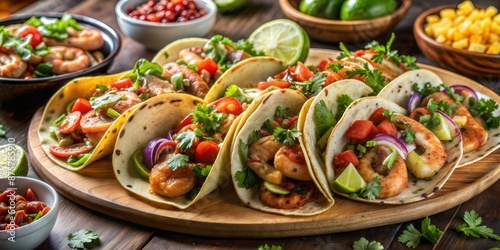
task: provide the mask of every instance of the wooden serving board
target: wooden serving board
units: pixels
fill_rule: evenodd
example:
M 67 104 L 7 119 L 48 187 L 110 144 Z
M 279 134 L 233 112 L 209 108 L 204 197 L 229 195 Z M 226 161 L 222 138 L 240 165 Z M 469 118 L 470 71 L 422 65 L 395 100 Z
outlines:
M 111 156 L 102 159 L 77 172 L 72 172 L 54 164 L 46 155 L 40 145 L 37 130 L 43 110 L 39 109 L 34 116 L 30 125 L 28 139 L 28 147 L 31 164 L 42 179 L 53 185 L 59 193 L 79 204 L 99 212 L 128 221 L 155 228 L 190 234 L 218 237 L 261 238 L 268 238 L 311 235 L 349 231 L 409 221 L 438 213 L 463 203 L 495 183 L 500 177 L 500 151 L 497 151 L 480 161 L 456 170 L 445 185 L 438 193 L 423 201 L 405 205 L 383 205 L 362 203 L 335 196 L 335 203 L 331 209 L 319 215 L 307 217 L 294 217 L 263 213 L 247 207 L 239 200 L 230 181 L 224 183 L 221 187 L 186 210 L 180 210 L 147 202 L 129 192 L 121 186 L 115 178 L 111 162 Z

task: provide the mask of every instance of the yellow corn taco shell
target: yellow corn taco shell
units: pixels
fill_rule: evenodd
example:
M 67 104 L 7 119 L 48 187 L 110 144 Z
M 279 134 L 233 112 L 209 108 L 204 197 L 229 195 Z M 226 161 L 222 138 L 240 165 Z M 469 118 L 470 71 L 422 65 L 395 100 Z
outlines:
M 438 86 L 444 84 L 448 86 L 459 85 L 464 85 L 474 90 L 480 98 L 490 99 L 500 104 L 500 96 L 478 83 L 473 85 L 470 80 L 468 81 L 460 80 L 464 77 L 456 76 L 450 81 L 443 81 L 437 74 L 430 70 L 426 69 L 420 69 L 407 72 L 395 79 L 384 88 L 378 95 L 378 96 L 390 99 L 402 106 L 406 107 L 409 99 L 414 92 L 411 87 L 415 84 L 421 89 L 427 82 L 434 86 Z M 458 167 L 469 165 L 482 159 L 490 154 L 500 148 L 500 136 L 496 136 L 500 134 L 500 128 L 492 128 L 488 130 L 488 137 L 484 145 L 472 151 L 464 153 Z M 498 109 L 493 113 L 497 116 L 499 115 L 500 111 Z
M 169 198 L 149 193 L 150 185 L 149 181 L 138 175 L 130 160 L 134 152 L 140 148 L 145 147 L 150 140 L 159 137 L 164 137 L 170 129 L 174 129 L 183 119 L 193 111 L 198 103 L 204 104 L 205 103 L 202 99 L 186 94 L 164 94 L 150 99 L 143 103 L 138 105 L 138 107 L 126 120 L 125 124 L 120 131 L 115 146 L 112 159 L 114 172 L 117 179 L 124 188 L 138 196 L 149 201 L 172 206 L 182 209 L 187 208 L 208 194 L 224 181 L 228 179 L 230 174 L 229 153 L 232 138 L 235 126 L 231 126 L 222 146 L 209 174 L 203 184 L 199 192 L 193 199 L 189 199 L 184 196 L 173 198 Z
M 199 46 L 203 46 L 209 40 L 204 38 L 183 38 L 185 39 L 180 39 L 173 42 L 167 45 L 162 49 L 153 57 L 152 62 L 156 62 L 162 66 L 170 62 L 175 62 L 178 58 L 179 52 L 183 49 Z
M 408 172 L 408 183 L 405 189 L 399 195 L 384 199 L 377 199 L 371 200 L 364 198 L 355 198 L 350 195 L 339 192 L 334 189 L 333 183 L 336 178 L 333 163 L 335 156 L 345 150 L 350 141 L 346 133 L 353 122 L 357 120 L 365 120 L 369 119 L 376 109 L 381 108 L 405 115 L 407 111 L 396 103 L 384 98 L 378 97 L 365 97 L 355 101 L 348 107 L 336 126 L 331 133 L 328 141 L 325 158 L 326 168 L 326 178 L 331 189 L 336 193 L 347 198 L 369 203 L 379 203 L 396 205 L 410 203 L 425 199 L 437 192 L 445 183 L 451 175 L 456 167 L 462 156 L 461 144 L 461 138 L 458 136 L 451 141 L 445 143 L 448 159 L 444 166 L 439 170 L 437 174 L 430 178 L 417 180 L 413 175 Z
M 111 153 L 119 130 L 128 116 L 135 107 L 133 107 L 118 117 L 112 125 L 108 128 L 103 137 L 93 150 L 90 156 L 85 163 L 79 166 L 72 166 L 67 163 L 66 159 L 62 159 L 54 156 L 49 152 L 49 146 L 59 143 L 51 137 L 49 128 L 54 121 L 63 114 L 67 113 L 67 106 L 74 100 L 79 97 L 91 97 L 97 85 L 108 85 L 118 79 L 127 72 L 123 72 L 117 74 L 104 76 L 84 77 L 75 79 L 68 83 L 56 92 L 47 103 L 44 110 L 38 132 L 42 148 L 51 160 L 60 166 L 72 171 L 77 171 L 85 167 L 91 163 Z
M 277 106 L 288 108 L 290 113 L 298 115 L 306 98 L 295 90 L 285 89 L 271 91 L 259 100 L 258 107 L 246 119 L 241 121 L 243 125 L 233 139 L 233 145 L 231 151 L 231 174 L 237 195 L 244 204 L 254 209 L 266 212 L 285 215 L 306 216 L 322 213 L 331 207 L 334 202 L 330 195 L 325 193 L 323 189 L 317 186 L 319 193 L 316 197 L 311 199 L 308 203 L 301 207 L 296 209 L 279 209 L 270 207 L 263 204 L 259 197 L 258 185 L 248 189 L 239 187 L 235 176 L 237 172 L 244 170 L 243 162 L 247 159 L 242 159 L 238 149 L 239 141 L 246 143 L 250 134 L 255 130 L 259 130 L 264 122 L 269 119 L 272 119 Z M 316 186 L 318 181 L 309 167 L 309 171 Z M 304 145 L 300 145 L 305 155 L 307 151 L 304 149 Z
M 306 101 L 300 113 L 299 118 L 298 129 L 303 132 L 300 141 L 307 152 L 306 156 L 306 160 L 317 178 L 322 189 L 324 189 L 325 193 L 331 194 L 326 177 L 326 168 L 324 159 L 324 155 L 326 148 L 327 139 L 331 130 L 327 131 L 323 137 L 320 137 L 315 114 L 317 113 L 316 106 L 320 104 L 323 101 L 328 109 L 331 111 L 334 117 L 337 115 L 338 109 L 337 99 L 342 95 L 347 95 L 355 100 L 368 95 L 374 91 L 364 83 L 358 80 L 350 79 L 336 82 L 326 87 L 315 97 Z M 320 140 L 324 141 L 325 143 L 319 145 Z

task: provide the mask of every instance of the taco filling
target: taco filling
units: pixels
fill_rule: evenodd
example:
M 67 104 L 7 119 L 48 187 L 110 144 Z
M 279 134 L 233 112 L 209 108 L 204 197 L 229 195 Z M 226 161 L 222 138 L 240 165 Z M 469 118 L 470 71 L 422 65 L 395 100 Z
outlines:
M 182 196 L 192 199 L 198 193 L 217 158 L 231 126 L 239 115 L 247 108 L 234 98 L 226 97 L 207 105 L 198 104 L 193 112 L 180 122 L 174 130 L 170 131 L 165 138 L 157 138 L 150 141 L 142 151 L 143 164 L 149 168 L 150 193 L 165 197 L 174 198 Z
M 315 189 L 315 185 L 307 167 L 304 154 L 300 146 L 298 139 L 301 134 L 296 128 L 298 119 L 298 116 L 289 116 L 287 108 L 277 106 L 274 117 L 268 120 L 262 124 L 261 129 L 253 131 L 250 137 L 246 143 L 239 141 L 239 148 L 245 170 L 236 172 L 236 178 L 239 187 L 251 188 L 255 185 L 259 185 L 259 197 L 262 203 L 270 207 L 281 209 L 295 209 L 304 206 L 311 198 Z

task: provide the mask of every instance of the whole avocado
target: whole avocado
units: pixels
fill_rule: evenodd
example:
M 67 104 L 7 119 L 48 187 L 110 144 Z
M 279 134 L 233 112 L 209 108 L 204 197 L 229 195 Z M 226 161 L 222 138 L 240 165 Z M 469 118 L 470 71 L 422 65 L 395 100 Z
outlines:
M 302 0 L 299 7 L 299 11 L 309 15 L 323 18 L 328 19 L 340 19 L 340 10 L 342 5 L 345 0 Z
M 397 6 L 396 0 L 347 0 L 341 5 L 340 16 L 340 20 L 357 20 L 370 19 L 378 17 L 394 12 Z

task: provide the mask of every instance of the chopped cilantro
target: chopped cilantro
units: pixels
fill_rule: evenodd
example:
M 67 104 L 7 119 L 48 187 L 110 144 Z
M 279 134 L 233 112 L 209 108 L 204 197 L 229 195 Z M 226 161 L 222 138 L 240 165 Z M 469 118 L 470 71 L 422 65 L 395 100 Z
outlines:
M 345 94 L 341 94 L 337 99 L 337 113 L 335 118 L 338 120 L 340 119 L 347 108 L 354 100 L 350 96 Z
M 90 230 L 86 229 L 81 229 L 81 230 L 71 233 L 67 235 L 68 242 L 68 246 L 72 249 L 89 249 L 94 247 L 100 244 L 100 240 L 99 239 L 100 235 Z
M 338 60 L 352 56 L 352 53 L 347 48 L 344 43 L 340 42 L 339 45 L 339 47 L 341 51 L 340 55 L 335 59 L 339 59 Z
M 274 117 L 274 118 L 278 118 L 285 119 L 288 115 L 289 109 L 286 107 L 277 106 L 275 110 Z
M 3 125 L 1 123 L 0 125 L 0 137 L 5 137 L 6 133 L 7 132 L 3 129 Z
M 394 112 L 390 110 L 386 109 L 385 108 L 382 114 L 384 117 L 390 118 L 388 119 L 392 122 L 394 122 L 395 121 Z
M 343 68 L 345 67 L 339 62 L 335 62 L 327 65 L 327 69 L 329 69 L 336 73 L 337 73 Z
M 260 137 L 260 131 L 256 130 L 251 133 L 248 139 L 248 144 L 239 139 L 238 144 L 238 149 L 241 160 L 243 166 L 243 170 L 235 172 L 235 178 L 237 182 L 239 187 L 248 189 L 252 187 L 259 182 L 260 178 L 254 171 L 249 168 L 247 160 L 248 158 L 248 149 L 251 144 Z
M 387 42 L 385 46 L 378 43 L 378 41 L 373 41 L 366 45 L 364 49 L 372 49 L 378 53 L 371 58 L 375 62 L 379 63 L 383 60 L 389 60 L 399 66 L 402 62 L 408 69 L 416 69 L 419 67 L 415 63 L 417 58 L 409 56 L 400 56 L 397 50 L 392 50 L 392 45 L 395 39 L 395 35 L 396 34 L 392 33 L 390 38 Z
M 406 127 L 403 132 L 402 131 L 401 137 L 404 138 L 405 142 L 409 144 L 412 144 L 414 142 L 415 138 L 415 134 L 417 133 L 413 130 L 407 127 Z
M 191 131 L 187 131 L 182 133 L 177 136 L 176 141 L 178 141 L 178 142 L 176 147 L 180 149 L 182 151 L 180 152 L 185 152 L 186 150 L 192 146 L 195 139 L 197 137 L 196 132 Z
M 246 95 L 243 89 L 239 88 L 237 85 L 233 84 L 226 89 L 225 93 L 225 97 L 233 97 L 237 99 L 242 103 L 246 103 L 250 104 L 253 100 L 254 99 L 247 95 Z
M 498 103 L 491 99 L 485 100 L 487 99 L 481 98 L 478 100 L 472 97 L 468 99 L 469 106 L 469 110 L 472 116 L 483 118 L 484 122 L 483 126 L 488 130 L 492 128 L 498 128 L 500 124 L 500 117 L 493 114 L 493 113 L 498 107 Z
M 387 84 L 386 80 L 385 82 L 385 78 L 382 74 L 382 71 L 375 69 L 371 70 L 368 65 L 369 64 L 365 63 L 362 69 L 354 69 L 350 71 L 347 71 L 347 76 L 350 78 L 357 76 L 365 77 L 364 81 L 367 85 L 373 89 L 375 93 L 377 93 L 381 91 Z
M 262 245 L 258 247 L 258 250 L 283 250 L 283 248 L 281 246 L 277 245 L 272 245 L 264 244 L 266 245 Z
M 241 50 L 248 54 L 252 56 L 263 56 L 265 52 L 255 50 L 252 43 L 247 40 L 243 39 L 235 42 L 228 38 L 220 35 L 216 35 L 211 37 L 208 42 L 204 46 L 204 52 L 218 64 L 220 70 L 225 71 L 233 65 L 239 61 L 238 58 L 231 58 L 231 51 L 228 50 L 228 46 L 234 51 Z
M 326 104 L 324 100 L 320 100 L 320 102 L 319 103 L 315 105 L 314 119 L 316 123 L 316 127 L 318 128 L 319 136 L 320 139 L 331 127 L 335 125 L 337 121 L 333 115 L 333 114 L 330 109 L 326 106 Z
M 429 217 L 427 217 L 421 222 L 421 227 L 422 233 L 412 225 L 414 224 L 409 224 L 403 232 L 398 238 L 398 242 L 406 244 L 407 247 L 413 247 L 413 248 L 417 247 L 420 242 L 420 238 L 423 236 L 425 238 L 430 242 L 437 245 L 438 240 L 441 236 L 444 233 L 434 225 L 432 225 Z
M 117 95 L 115 90 L 110 92 L 107 92 L 106 94 L 96 97 L 94 97 L 90 99 L 90 103 L 93 109 L 97 111 L 101 109 L 112 105 L 125 98 L 125 95 Z
M 208 105 L 198 104 L 193 112 L 193 123 L 201 125 L 203 131 L 211 134 L 218 130 L 224 120 L 228 115 L 224 113 L 218 112 L 216 107 Z
M 415 92 L 420 94 L 422 98 L 422 99 L 433 93 L 441 91 L 441 86 L 432 85 L 430 82 L 426 82 L 428 83 L 425 83 L 421 90 L 416 82 L 412 86 L 412 90 Z
M 282 143 L 283 143 L 288 146 L 292 146 L 295 145 L 298 138 L 301 134 L 297 129 L 285 129 L 281 127 L 278 127 L 274 129 L 273 135 L 276 139 Z
M 204 167 L 200 164 L 195 164 L 195 165 L 192 170 L 195 174 L 195 177 L 199 180 L 201 180 L 207 177 L 210 172 L 212 168 L 212 165 L 208 165 Z
M 292 89 L 295 89 L 300 91 L 303 95 L 307 97 L 316 95 L 321 91 L 326 79 L 326 74 L 322 73 L 323 72 L 318 72 L 314 77 L 307 81 L 301 82 L 297 82 L 293 81 L 292 84 Z
M 383 244 L 382 246 L 381 243 L 376 241 L 368 241 L 366 238 L 362 237 L 359 240 L 354 242 L 352 246 L 353 250 L 384 250 Z
M 463 218 L 466 223 L 460 225 L 456 228 L 459 232 L 463 232 L 467 236 L 471 236 L 476 238 L 480 238 L 481 236 L 485 238 L 490 238 L 495 240 L 500 241 L 500 236 L 495 234 L 493 229 L 483 225 L 481 225 L 483 219 L 473 210 L 471 211 L 466 211 Z
M 179 167 L 184 167 L 188 166 L 189 158 L 187 155 L 179 154 L 172 154 L 167 160 L 168 167 L 173 171 L 174 171 Z
M 121 77 L 121 79 L 128 78 L 130 78 L 134 83 L 133 88 L 137 89 L 144 84 L 144 80 L 143 82 L 144 77 L 149 75 L 154 76 L 163 80 L 165 80 L 166 79 L 162 76 L 163 72 L 163 67 L 159 64 L 155 62 L 151 62 L 146 59 L 142 58 L 141 57 L 134 65 L 133 70 Z
M 441 84 L 441 87 L 445 89 L 447 94 L 454 99 L 454 101 L 458 103 L 462 103 L 464 99 L 464 97 L 462 95 L 455 93 L 455 89 L 452 88 L 444 84 Z
M 381 191 L 381 186 L 380 188 L 381 183 L 381 179 L 379 177 L 375 177 L 366 187 L 355 193 L 351 194 L 353 197 L 357 197 L 366 198 L 370 200 L 375 200 L 377 195 L 379 195 Z

